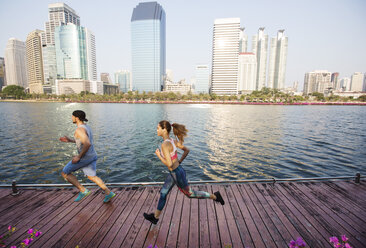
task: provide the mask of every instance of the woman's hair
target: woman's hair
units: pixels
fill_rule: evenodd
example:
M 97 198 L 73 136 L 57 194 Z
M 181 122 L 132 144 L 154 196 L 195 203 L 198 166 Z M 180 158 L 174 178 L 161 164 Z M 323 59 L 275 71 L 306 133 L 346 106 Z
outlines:
M 184 137 L 188 136 L 187 135 L 188 130 L 186 129 L 185 125 L 174 123 L 171 125 L 168 121 L 164 120 L 162 121 L 160 121 L 159 124 L 162 129 L 166 129 L 168 133 L 169 134 L 171 130 L 171 127 L 173 127 L 173 132 L 174 134 L 178 139 L 182 144 L 184 141 Z

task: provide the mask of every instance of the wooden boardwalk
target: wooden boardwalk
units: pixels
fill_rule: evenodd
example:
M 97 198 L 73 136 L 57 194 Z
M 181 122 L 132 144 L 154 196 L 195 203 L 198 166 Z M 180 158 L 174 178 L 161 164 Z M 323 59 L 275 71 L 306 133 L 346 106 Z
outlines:
M 14 197 L 9 194 L 11 190 L 7 188 L 0 189 L 0 234 L 5 234 L 9 225 L 16 226 L 17 230 L 6 240 L 8 244 L 18 245 L 27 236 L 26 231 L 32 227 L 44 233 L 32 242 L 31 247 L 93 247 L 147 247 L 151 245 L 159 247 L 270 247 L 288 247 L 289 241 L 301 236 L 310 247 L 332 247 L 328 237 L 346 234 L 352 247 L 366 247 L 366 184 L 363 180 L 359 185 L 349 181 L 327 182 L 265 183 L 210 185 L 198 185 L 191 188 L 212 192 L 219 190 L 227 203 L 223 206 L 210 200 L 189 199 L 174 187 L 170 194 L 165 208 L 157 225 L 152 225 L 142 217 L 144 212 L 152 212 L 157 206 L 160 187 L 125 187 L 111 188 L 117 195 L 111 203 L 103 204 L 104 195 L 95 187 L 90 195 L 78 203 L 74 202 L 77 192 L 72 188 L 22 189 L 20 195 Z

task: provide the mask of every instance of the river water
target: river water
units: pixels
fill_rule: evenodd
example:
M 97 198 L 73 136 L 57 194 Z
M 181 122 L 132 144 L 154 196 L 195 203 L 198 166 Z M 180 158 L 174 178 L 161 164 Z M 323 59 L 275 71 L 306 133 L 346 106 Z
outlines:
M 154 153 L 163 140 L 155 134 L 157 123 L 164 119 L 186 125 L 189 131 L 184 143 L 191 151 L 183 164 L 189 180 L 217 180 L 279 178 L 338 176 L 352 176 L 359 172 L 366 175 L 366 106 L 284 106 L 177 104 L 131 104 L 109 103 L 32 103 L 0 102 L 0 183 L 11 183 L 14 179 L 19 183 L 65 183 L 60 174 L 65 164 L 76 154 L 76 144 L 59 142 L 59 137 L 66 135 L 71 137 L 76 127 L 71 120 L 71 115 L 74 110 L 80 109 L 85 111 L 94 135 L 94 144 L 98 155 L 97 174 L 106 182 L 145 182 L 164 181 L 167 170 Z M 82 172 L 77 172 L 78 178 L 87 182 Z

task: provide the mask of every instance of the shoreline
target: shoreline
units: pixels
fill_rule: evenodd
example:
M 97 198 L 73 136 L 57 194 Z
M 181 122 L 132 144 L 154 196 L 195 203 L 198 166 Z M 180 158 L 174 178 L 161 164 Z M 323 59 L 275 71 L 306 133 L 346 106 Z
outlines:
M 279 102 L 275 103 L 271 102 L 252 102 L 230 101 L 192 101 L 194 100 L 188 101 L 146 101 L 142 100 L 130 101 L 85 101 L 81 100 L 79 101 L 65 100 L 66 101 L 58 100 L 48 100 L 42 99 L 38 100 L 34 99 L 21 100 L 9 99 L 0 99 L 0 102 L 21 102 L 28 103 L 26 102 L 41 103 L 59 102 L 62 103 L 113 103 L 136 104 L 218 104 L 241 105 L 338 105 L 343 106 L 341 105 L 352 106 L 366 106 L 366 102 L 303 102 L 287 103 Z

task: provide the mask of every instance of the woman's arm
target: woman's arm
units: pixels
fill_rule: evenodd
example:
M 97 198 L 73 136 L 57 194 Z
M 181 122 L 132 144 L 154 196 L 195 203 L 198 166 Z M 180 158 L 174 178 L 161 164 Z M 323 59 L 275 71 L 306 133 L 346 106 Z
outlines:
M 178 159 L 179 164 L 181 164 L 185 158 L 186 158 L 190 151 L 187 147 L 184 146 L 181 142 L 177 141 L 175 143 L 177 147 L 184 151 L 183 155 L 181 157 L 179 161 Z

